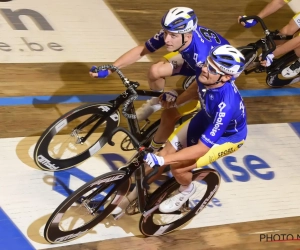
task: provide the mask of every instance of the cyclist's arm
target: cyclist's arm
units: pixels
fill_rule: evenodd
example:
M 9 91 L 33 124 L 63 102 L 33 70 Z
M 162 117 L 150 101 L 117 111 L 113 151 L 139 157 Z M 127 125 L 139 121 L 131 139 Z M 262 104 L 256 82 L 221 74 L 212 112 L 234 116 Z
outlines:
M 216 114 L 212 124 L 210 124 L 206 130 L 201 136 L 197 144 L 193 146 L 185 148 L 175 153 L 164 156 L 164 164 L 166 165 L 176 163 L 187 160 L 195 160 L 205 155 L 224 133 L 232 117 L 229 105 L 225 105 L 223 102 L 218 105 L 218 108 Z
M 150 51 L 145 47 L 147 46 L 139 45 L 130 50 L 118 58 L 113 64 L 115 66 L 119 68 L 123 68 L 132 64 L 136 62 L 144 56 L 150 53 Z
M 163 31 L 161 30 L 157 33 L 151 38 L 146 41 L 144 45 L 140 45 L 130 50 L 118 58 L 113 64 L 115 66 L 119 68 L 123 68 L 128 66 L 136 62 L 144 56 L 146 55 L 154 52 L 160 48 L 164 45 L 164 42 Z
M 292 1 L 290 0 L 272 0 L 269 4 L 265 6 L 263 10 L 261 10 L 258 14 L 259 17 L 263 19 L 264 18 L 274 13 L 284 6 L 286 3 Z

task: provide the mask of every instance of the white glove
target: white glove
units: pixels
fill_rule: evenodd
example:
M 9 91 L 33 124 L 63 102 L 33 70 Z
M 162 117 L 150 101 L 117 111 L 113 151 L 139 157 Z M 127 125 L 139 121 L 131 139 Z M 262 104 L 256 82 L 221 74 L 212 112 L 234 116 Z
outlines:
M 158 156 L 152 153 L 149 153 L 144 156 L 144 160 L 150 167 L 154 167 L 156 165 L 163 166 L 164 164 L 164 158 L 160 156 Z

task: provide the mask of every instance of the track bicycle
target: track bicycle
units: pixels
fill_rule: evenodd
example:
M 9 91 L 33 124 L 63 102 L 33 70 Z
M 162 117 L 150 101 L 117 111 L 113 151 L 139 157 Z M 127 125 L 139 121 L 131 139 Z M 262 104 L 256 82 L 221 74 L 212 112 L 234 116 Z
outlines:
M 59 205 L 49 218 L 44 229 L 44 238 L 51 244 L 62 243 L 74 240 L 83 236 L 93 228 L 108 217 L 127 193 L 131 184 L 131 176 L 134 176 L 137 189 L 137 198 L 130 203 L 124 211 L 128 215 L 141 214 L 139 222 L 139 228 L 141 233 L 146 236 L 160 236 L 171 232 L 181 227 L 204 209 L 219 189 L 221 177 L 217 171 L 213 169 L 197 169 L 192 171 L 193 175 L 192 179 L 197 187 L 197 191 L 193 195 L 179 210 L 169 213 L 163 213 L 159 211 L 159 204 L 164 200 L 170 197 L 179 187 L 179 185 L 173 176 L 169 179 L 151 193 L 149 191 L 148 180 L 158 172 L 158 167 L 154 166 L 153 171 L 145 176 L 144 162 L 143 158 L 146 153 L 151 152 L 150 148 L 145 148 L 133 134 L 124 128 L 117 127 L 112 131 L 111 136 L 119 131 L 125 132 L 131 140 L 136 151 L 135 156 L 123 167 L 116 171 L 109 172 L 93 179 L 76 190 Z
M 246 75 L 253 72 L 258 73 L 265 72 L 267 73 L 266 80 L 267 85 L 273 88 L 277 88 L 285 86 L 300 81 L 300 76 L 289 77 L 281 74 L 283 70 L 288 67 L 296 61 L 298 57 L 293 50 L 279 57 L 273 59 L 273 63 L 269 67 L 265 67 L 260 64 L 258 54 L 258 50 L 262 48 L 262 58 L 265 59 L 268 54 L 273 52 L 276 48 L 276 44 L 275 41 L 289 40 L 293 38 L 293 35 L 280 35 L 278 30 L 273 31 L 269 31 L 265 23 L 260 17 L 256 16 L 249 16 L 241 19 L 240 18 L 240 22 L 245 22 L 246 20 L 253 19 L 260 23 L 265 35 L 266 36 L 253 43 L 248 44 L 247 46 L 239 47 L 239 49 L 245 56 L 247 63 L 247 67 L 245 71 L 244 71 Z
M 99 102 L 82 105 L 71 110 L 52 123 L 42 134 L 39 138 L 35 146 L 33 156 L 35 162 L 38 167 L 47 171 L 58 171 L 71 168 L 75 165 L 84 161 L 96 153 L 107 144 L 113 146 L 114 144 L 108 140 L 113 130 L 119 126 L 121 117 L 119 109 L 122 105 L 122 114 L 126 119 L 130 131 L 138 141 L 148 147 L 160 123 L 160 119 L 151 124 L 147 118 L 145 126 L 140 127 L 136 117 L 134 103 L 138 96 L 142 96 L 159 97 L 162 93 L 137 89 L 140 83 L 128 80 L 118 68 L 112 65 L 103 65 L 96 70 L 111 69 L 117 73 L 126 88 L 117 98 L 106 103 Z M 121 149 L 124 151 L 134 150 L 130 139 L 127 135 L 121 142 Z M 179 125 L 193 116 L 196 111 L 181 117 L 177 123 Z

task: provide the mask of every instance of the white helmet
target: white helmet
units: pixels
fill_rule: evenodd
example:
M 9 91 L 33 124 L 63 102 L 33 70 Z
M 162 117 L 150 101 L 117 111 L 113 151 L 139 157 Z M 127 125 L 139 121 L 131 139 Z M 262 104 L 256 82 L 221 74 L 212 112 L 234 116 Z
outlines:
M 190 32 L 196 29 L 198 20 L 196 15 L 195 14 L 193 9 L 185 7 L 176 7 L 171 9 L 162 17 L 161 24 L 163 29 L 173 33 L 178 33 L 182 34 Z
M 240 74 L 244 69 L 245 63 L 245 59 L 242 53 L 237 49 L 230 45 L 222 45 L 215 47 L 210 51 L 209 55 L 213 62 L 218 66 L 221 71 L 227 74 L 232 75 Z

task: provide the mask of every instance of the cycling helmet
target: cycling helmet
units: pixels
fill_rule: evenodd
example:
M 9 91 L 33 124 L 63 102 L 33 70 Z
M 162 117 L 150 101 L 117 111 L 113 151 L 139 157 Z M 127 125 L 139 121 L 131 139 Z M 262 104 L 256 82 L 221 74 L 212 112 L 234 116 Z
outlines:
M 210 51 L 209 55 L 211 59 L 218 66 L 221 71 L 229 75 L 233 75 L 240 74 L 244 69 L 245 63 L 245 59 L 242 53 L 231 45 L 222 45 L 220 46 L 215 47 Z
M 163 29 L 173 33 L 177 33 L 182 34 L 190 32 L 196 29 L 198 20 L 196 15 L 195 14 L 193 9 L 185 7 L 176 7 L 171 9 L 162 17 L 161 24 Z

